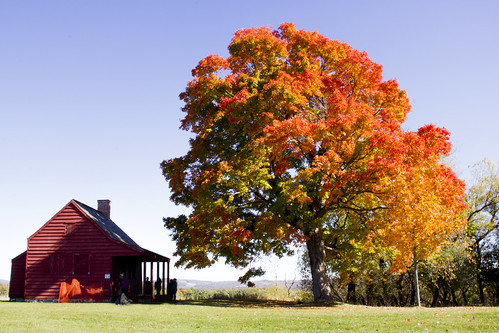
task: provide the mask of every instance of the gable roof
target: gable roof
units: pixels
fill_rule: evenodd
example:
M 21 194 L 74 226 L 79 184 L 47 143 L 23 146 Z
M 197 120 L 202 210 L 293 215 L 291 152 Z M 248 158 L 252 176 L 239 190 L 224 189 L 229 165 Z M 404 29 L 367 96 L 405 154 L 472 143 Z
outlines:
M 170 262 L 169 258 L 146 249 L 142 248 L 117 225 L 110 219 L 106 217 L 103 213 L 89 206 L 78 201 L 74 199 L 70 201 L 75 204 L 82 212 L 92 220 L 110 237 L 115 240 L 119 242 L 123 243 L 136 249 L 140 251 L 150 259 L 159 260 Z
M 144 250 L 117 225 L 110 219 L 106 217 L 103 213 L 76 200 L 73 199 L 72 202 L 86 215 L 91 219 L 108 235 L 113 239 L 117 241 L 121 242 L 138 249 L 142 251 Z

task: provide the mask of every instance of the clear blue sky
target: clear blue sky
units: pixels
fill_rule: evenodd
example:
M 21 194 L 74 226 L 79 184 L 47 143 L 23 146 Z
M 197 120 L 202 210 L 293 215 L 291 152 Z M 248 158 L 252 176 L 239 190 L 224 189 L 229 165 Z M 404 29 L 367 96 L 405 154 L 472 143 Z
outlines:
M 112 205 L 111 216 L 139 245 L 170 257 L 175 247 L 162 223 L 162 216 L 176 216 L 186 210 L 169 202 L 169 190 L 158 165 L 162 160 L 186 153 L 188 134 L 178 130 L 181 116 L 178 94 L 183 91 L 197 62 L 209 54 L 227 55 L 227 46 L 236 30 L 256 26 L 278 27 L 282 22 L 294 22 L 299 29 L 314 31 L 366 51 L 373 60 L 383 65 L 385 79 L 395 78 L 407 92 L 413 107 L 405 126 L 410 131 L 430 122 L 450 129 L 454 150 L 452 157 L 456 172 L 469 182 L 468 167 L 484 158 L 499 163 L 496 128 L 499 118 L 499 108 L 496 101 L 499 90 L 499 1 L 291 1 L 196 1 L 114 0 L 31 1 L 1 0 L 0 8 L 0 279 L 9 279 L 11 259 L 26 250 L 27 238 L 73 198 L 95 207 L 98 199 L 111 199 Z M 236 279 L 240 273 L 217 264 L 213 269 L 199 271 L 172 269 L 175 277 L 219 280 Z M 293 261 L 265 263 L 272 280 L 275 276 L 293 278 Z

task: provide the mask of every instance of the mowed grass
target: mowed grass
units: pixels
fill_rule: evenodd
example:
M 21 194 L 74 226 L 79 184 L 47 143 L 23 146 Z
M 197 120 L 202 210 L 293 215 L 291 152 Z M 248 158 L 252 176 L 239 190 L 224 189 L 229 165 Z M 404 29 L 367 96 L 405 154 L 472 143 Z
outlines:
M 308 332 L 333 332 L 337 331 L 364 332 L 499 332 L 499 308 L 481 307 L 437 308 L 388 308 L 345 305 L 318 306 L 279 302 L 269 302 L 201 301 L 199 302 L 180 302 L 176 304 L 134 304 L 126 306 L 118 306 L 107 303 L 71 303 L 67 304 L 47 303 L 24 303 L 0 302 L 0 332 L 142 332 Z

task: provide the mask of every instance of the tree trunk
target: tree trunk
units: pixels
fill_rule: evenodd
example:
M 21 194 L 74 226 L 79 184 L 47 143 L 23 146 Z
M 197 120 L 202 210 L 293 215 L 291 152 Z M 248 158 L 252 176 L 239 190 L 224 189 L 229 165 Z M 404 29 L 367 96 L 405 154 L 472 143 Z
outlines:
M 450 291 L 451 297 L 452 302 L 454 306 L 459 306 L 455 292 L 455 290 L 451 287 Z
M 397 296 L 394 296 L 396 306 L 402 306 L 406 304 L 407 297 L 403 291 L 403 285 L 404 273 L 401 273 L 399 277 L 396 282 L 397 290 Z
M 435 307 L 439 304 L 438 303 L 440 288 L 436 286 L 433 289 L 433 297 L 431 305 L 431 307 Z
M 484 305 L 485 303 L 485 299 L 483 283 L 482 268 L 482 256 L 480 246 L 479 244 L 475 244 L 476 262 L 476 274 L 477 284 L 479 292 L 479 296 L 481 304 Z
M 435 307 L 437 306 L 440 293 L 440 286 L 439 281 L 440 283 L 440 277 L 439 277 L 436 282 L 434 286 L 433 287 L 433 297 L 431 305 L 431 307 Z
M 326 269 L 326 259 L 324 242 L 321 234 L 318 229 L 309 235 L 310 239 L 306 242 L 309 255 L 310 264 L 312 279 L 314 302 L 326 301 L 332 301 L 329 279 Z
M 356 284 L 351 278 L 347 286 L 347 298 L 346 296 L 347 303 L 349 303 L 353 304 L 357 303 L 356 292 Z
M 420 299 L 419 283 L 418 274 L 418 262 L 415 258 L 414 262 L 415 276 L 415 285 L 416 295 L 417 306 L 419 307 L 421 306 Z
M 449 292 L 448 292 L 447 288 L 444 288 L 443 297 L 443 303 L 444 305 L 448 305 L 450 302 L 449 303 L 448 296 Z
M 379 301 L 381 306 L 386 306 L 386 302 L 384 297 L 388 295 L 388 287 L 386 281 L 385 275 L 386 274 L 382 273 L 381 280 L 382 287 L 382 291 L 383 291 L 381 295 L 379 295 Z M 380 260 L 380 263 L 382 263 L 382 260 Z M 381 265 L 380 266 L 381 268 Z
M 365 282 L 365 305 L 376 305 L 376 298 L 374 288 L 375 290 L 374 282 Z
M 462 290 L 461 292 L 465 307 L 466 306 L 468 305 L 468 300 L 466 294 L 466 290 Z
M 411 287 L 410 299 L 409 303 L 411 306 L 415 304 L 415 285 L 414 280 L 408 270 L 408 274 Z

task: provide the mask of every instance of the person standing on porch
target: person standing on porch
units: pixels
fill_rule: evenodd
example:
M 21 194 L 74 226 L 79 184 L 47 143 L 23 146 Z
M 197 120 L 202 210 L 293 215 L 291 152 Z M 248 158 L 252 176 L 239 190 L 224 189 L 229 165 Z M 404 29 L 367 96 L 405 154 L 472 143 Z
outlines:
M 158 296 L 161 294 L 162 285 L 162 281 L 161 278 L 158 277 L 158 279 L 155 283 L 155 287 L 156 293 Z
M 119 305 L 121 301 L 122 297 L 122 295 L 124 295 L 128 298 L 129 281 L 125 275 L 123 274 L 125 273 L 121 273 L 120 276 L 120 294 L 117 300 L 116 299 L 116 304 Z
M 177 284 L 177 279 L 175 278 L 171 280 L 171 285 L 170 289 L 171 293 L 171 298 L 172 302 L 176 302 Z
M 149 277 L 146 277 L 145 286 L 145 295 L 152 295 L 152 283 L 149 279 Z

